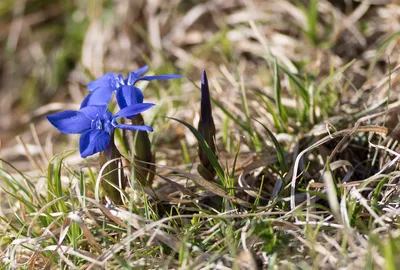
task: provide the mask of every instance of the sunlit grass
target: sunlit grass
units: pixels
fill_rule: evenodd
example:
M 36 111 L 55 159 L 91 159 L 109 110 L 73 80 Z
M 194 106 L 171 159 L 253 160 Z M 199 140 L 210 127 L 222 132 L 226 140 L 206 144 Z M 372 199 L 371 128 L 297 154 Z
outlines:
M 18 47 L 9 47 L 3 62 L 10 68 L 15 60 L 21 68 L 5 97 L 15 88 L 25 92 L 15 99 L 12 112 L 7 110 L 7 117 L 27 119 L 36 129 L 6 127 L 17 133 L 27 130 L 15 143 L 12 136 L 2 137 L 1 146 L 12 150 L 0 152 L 0 218 L 1 268 L 94 269 L 105 267 L 109 269 L 136 268 L 214 269 L 220 266 L 236 269 L 312 269 L 316 268 L 379 269 L 396 269 L 400 263 L 398 254 L 400 250 L 397 134 L 397 79 L 399 68 L 392 56 L 397 50 L 398 31 L 386 26 L 381 40 L 367 46 L 377 54 L 372 57 L 364 47 L 361 54 L 350 50 L 373 36 L 372 30 L 390 20 L 394 5 L 370 6 L 375 12 L 364 16 L 364 30 L 344 25 L 338 26 L 332 18 L 355 20 L 355 7 L 342 8 L 331 1 L 275 1 L 271 4 L 234 5 L 228 1 L 225 6 L 209 7 L 209 3 L 177 3 L 175 7 L 161 5 L 154 10 L 133 4 L 117 7 L 108 3 L 89 1 L 87 5 L 69 1 L 53 14 L 63 14 L 63 24 L 55 26 L 60 19 L 51 17 L 50 1 L 42 1 L 40 10 L 28 1 L 23 14 L 47 15 L 50 21 L 33 21 L 32 33 L 44 35 L 37 46 L 46 53 L 42 58 L 36 55 L 35 72 L 26 77 L 30 66 L 23 66 L 22 48 L 36 52 L 35 43 L 27 47 L 26 32 L 22 32 Z M 142 185 L 136 180 L 129 148 L 122 132 L 116 133 L 116 145 L 127 159 L 125 173 L 129 179 L 128 189 L 121 191 L 125 205 L 113 205 L 108 202 L 100 185 L 104 178 L 96 157 L 85 160 L 78 158 L 75 138 L 58 137 L 51 140 L 50 127 L 42 120 L 46 114 L 73 106 L 84 96 L 86 83 L 107 71 L 126 73 L 144 64 L 151 66 L 149 74 L 182 73 L 184 79 L 139 84 L 147 101 L 158 104 L 152 112 L 144 115 L 144 121 L 156 131 L 150 135 L 151 147 L 156 156 L 156 177 L 152 186 Z M 200 76 L 203 69 L 207 70 L 215 127 L 215 151 L 197 129 L 200 106 Z M 198 146 L 203 149 L 216 173 L 213 181 L 205 180 L 198 172 Z M 13 21 L 14 3 L 6 1 L 0 5 L 1 25 Z M 18 163 L 22 158 L 15 153 L 22 153 L 29 162 Z M 146 168 L 148 164 L 138 161 L 134 165 Z M 104 52 L 95 51 L 96 45 L 103 46 Z M 359 86 L 355 85 L 360 76 L 365 81 Z M 340 35 L 350 43 L 341 45 Z M 51 101 L 51 107 L 37 107 Z M 155 20 L 160 28 L 149 27 Z M 340 52 L 343 46 L 348 46 L 348 51 Z M 51 43 L 61 37 L 59 45 Z

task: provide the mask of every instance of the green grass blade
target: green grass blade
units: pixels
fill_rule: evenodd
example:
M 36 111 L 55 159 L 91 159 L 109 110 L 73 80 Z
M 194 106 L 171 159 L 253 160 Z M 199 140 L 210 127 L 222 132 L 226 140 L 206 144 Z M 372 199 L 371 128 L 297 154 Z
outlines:
M 326 78 L 321 82 L 316 90 L 315 95 L 319 95 L 323 88 L 324 89 L 337 75 L 342 73 L 352 65 L 355 63 L 356 59 L 354 59 L 348 63 L 340 68 L 336 70 L 336 71 Z
M 226 109 L 223 105 L 211 97 L 211 98 L 213 102 L 218 108 L 222 110 L 225 115 L 226 115 L 232 120 L 239 126 L 244 130 L 251 134 L 252 131 L 251 130 L 249 126 L 238 118 L 239 117 L 236 117 L 227 110 Z
M 218 176 L 222 182 L 223 184 L 225 181 L 225 175 L 223 170 L 220 164 L 219 163 L 217 158 L 208 145 L 204 138 L 199 131 L 189 124 L 181 120 L 175 118 L 169 117 L 168 118 L 176 121 L 180 123 L 185 126 L 191 131 L 198 141 L 200 145 L 200 147 L 202 147 L 204 151 L 207 155 L 211 163 L 216 171 Z
M 286 160 L 284 151 L 282 147 L 273 134 L 266 126 L 257 120 L 255 118 L 255 121 L 262 125 L 267 132 L 273 143 L 275 147 L 278 159 L 279 164 L 282 171 L 284 173 L 288 172 L 288 165 Z
M 278 108 L 279 115 L 286 125 L 288 120 L 286 111 L 281 101 L 281 94 L 282 90 L 280 82 L 279 74 L 279 70 L 276 58 L 275 57 L 273 62 L 274 80 L 274 90 L 276 107 Z
M 286 132 L 285 126 L 281 124 L 279 117 L 279 116 L 276 112 L 271 102 L 270 102 L 263 96 L 266 96 L 263 92 L 257 89 L 254 89 L 255 94 L 259 97 L 262 102 L 266 106 L 266 110 L 271 114 L 274 124 L 275 128 L 276 129 L 278 133 Z
M 294 74 L 287 69 L 287 68 L 282 65 L 278 63 L 279 68 L 287 75 L 290 79 L 299 89 L 299 94 L 304 102 L 305 102 L 308 107 L 310 104 L 309 95 L 307 90 L 305 86 L 301 83 L 299 78 Z
M 308 28 L 306 32 L 309 39 L 310 39 L 314 46 L 318 45 L 317 31 L 318 17 L 318 0 L 310 0 L 308 9 L 307 14 L 307 24 Z

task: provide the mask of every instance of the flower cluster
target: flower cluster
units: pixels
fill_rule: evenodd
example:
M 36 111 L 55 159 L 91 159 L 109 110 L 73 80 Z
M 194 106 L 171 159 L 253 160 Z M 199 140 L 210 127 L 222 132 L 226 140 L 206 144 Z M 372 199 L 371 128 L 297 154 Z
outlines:
M 114 73 L 108 73 L 96 80 L 88 84 L 87 88 L 90 93 L 84 100 L 82 103 L 81 108 L 89 105 L 98 105 L 107 104 L 111 99 L 113 91 L 116 93 L 116 99 L 120 108 L 124 108 L 131 105 L 139 103 L 143 103 L 143 94 L 141 90 L 134 85 L 141 80 L 149 81 L 156 80 L 163 80 L 176 78 L 180 78 L 182 76 L 173 74 L 153 76 L 141 76 L 148 70 L 148 66 L 144 66 L 135 72 L 130 72 L 128 77 L 124 79 L 122 74 L 117 75 Z
M 122 74 L 108 73 L 88 84 L 87 88 L 90 93 L 83 101 L 79 111 L 68 110 L 47 116 L 49 122 L 60 131 L 67 134 L 82 134 L 80 138 L 79 145 L 80 153 L 82 158 L 104 151 L 111 142 L 115 128 L 138 131 L 152 131 L 152 127 L 141 125 L 119 124 L 116 119 L 125 118 L 130 118 L 154 106 L 154 104 L 148 103 L 143 103 L 143 92 L 135 85 L 137 81 L 144 80 L 148 81 L 178 78 L 182 76 L 173 74 L 153 76 L 141 76 L 148 70 L 148 66 L 144 66 L 135 72 L 131 72 L 127 78 L 123 78 Z M 116 100 L 121 110 L 114 115 L 106 109 L 114 91 L 116 94 Z

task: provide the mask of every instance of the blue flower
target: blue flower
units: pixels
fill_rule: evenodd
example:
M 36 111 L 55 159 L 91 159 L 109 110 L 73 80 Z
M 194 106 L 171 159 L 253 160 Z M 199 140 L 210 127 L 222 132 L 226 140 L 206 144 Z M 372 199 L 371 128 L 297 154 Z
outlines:
M 112 94 L 115 90 L 116 94 L 116 99 L 120 109 L 138 103 L 143 103 L 143 94 L 141 90 L 134 85 L 141 80 L 149 81 L 158 80 L 164 80 L 176 78 L 180 78 L 182 75 L 171 74 L 151 76 L 141 76 L 148 70 L 148 66 L 144 66 L 135 72 L 130 72 L 128 77 L 124 78 L 121 74 L 117 75 L 114 73 L 108 73 L 88 84 L 87 88 L 90 93 L 83 101 L 81 105 L 81 109 L 89 105 L 105 105 L 111 100 Z
M 150 126 L 140 125 L 119 124 L 116 119 L 127 117 L 131 117 L 140 113 L 154 106 L 154 104 L 148 103 L 142 103 L 140 104 L 135 104 L 122 109 L 113 116 L 111 112 L 107 111 L 107 105 L 97 106 L 89 106 L 82 108 L 78 111 L 67 110 L 47 116 L 47 118 L 53 126 L 54 126 L 60 131 L 67 134 L 82 134 L 80 138 L 79 146 L 81 157 L 83 158 L 105 150 L 110 143 L 115 128 L 118 128 L 127 130 L 150 131 L 154 131 Z

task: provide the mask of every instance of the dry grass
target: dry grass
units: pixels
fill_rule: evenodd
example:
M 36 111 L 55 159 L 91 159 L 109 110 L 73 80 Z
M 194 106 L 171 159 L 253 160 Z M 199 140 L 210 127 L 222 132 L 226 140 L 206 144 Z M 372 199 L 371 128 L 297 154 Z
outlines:
M 400 5 L 395 1 L 290 1 L 286 0 L 252 1 L 157 1 L 83 1 L 3 0 L 0 4 L 0 43 L 4 52 L 0 57 L 1 90 L 0 111 L 0 175 L 2 190 L 1 258 L 5 269 L 15 267 L 80 268 L 87 269 L 128 267 L 198 269 L 309 269 L 313 268 L 332 269 L 395 269 L 400 265 L 399 186 L 399 141 L 400 45 Z M 88 82 L 108 71 L 125 73 L 136 69 L 147 63 L 154 73 L 180 73 L 186 77 L 177 81 L 144 84 L 145 99 L 158 105 L 156 110 L 144 117 L 156 129 L 152 136 L 158 172 L 153 189 L 130 188 L 128 204 L 119 208 L 98 199 L 98 183 L 101 178 L 95 158 L 83 162 L 77 152 L 66 152 L 77 149 L 77 137 L 59 135 L 45 119 L 44 115 L 64 109 L 77 109 L 86 92 L 85 87 Z M 200 99 L 199 82 L 202 69 L 207 70 L 212 97 L 218 155 L 227 180 L 225 191 L 197 175 L 197 139 L 186 127 L 164 116 L 174 117 L 196 126 L 199 119 Z M 283 149 L 283 162 L 269 130 Z

